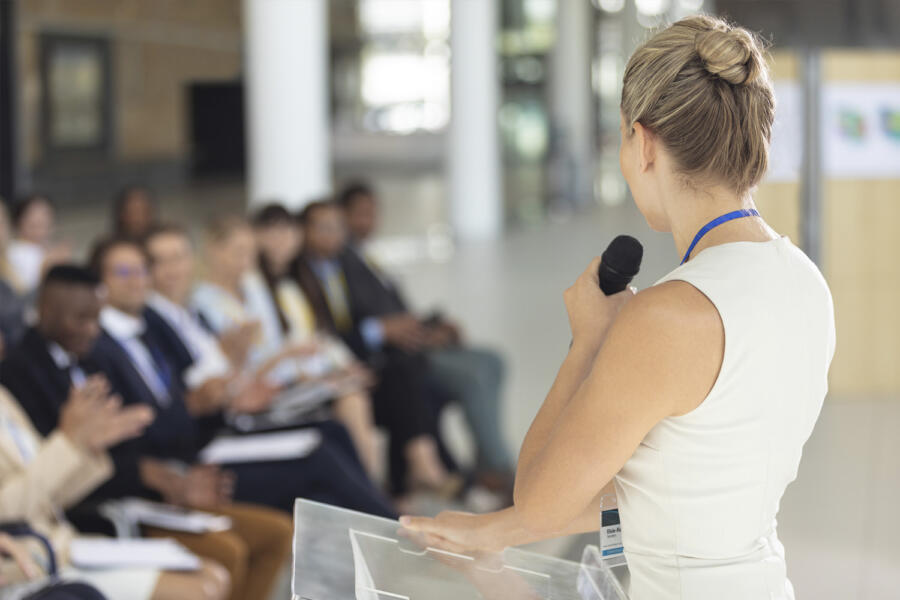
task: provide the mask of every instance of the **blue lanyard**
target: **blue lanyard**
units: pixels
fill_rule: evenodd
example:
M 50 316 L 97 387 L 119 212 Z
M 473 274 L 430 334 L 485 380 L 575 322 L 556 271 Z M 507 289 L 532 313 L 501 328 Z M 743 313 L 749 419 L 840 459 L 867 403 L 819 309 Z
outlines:
M 691 253 L 697 244 L 703 237 L 707 233 L 714 228 L 726 222 L 740 218 L 754 216 L 760 216 L 756 209 L 741 209 L 726 214 L 716 218 L 708 223 L 699 230 L 686 252 L 680 264 L 684 264 L 689 258 Z

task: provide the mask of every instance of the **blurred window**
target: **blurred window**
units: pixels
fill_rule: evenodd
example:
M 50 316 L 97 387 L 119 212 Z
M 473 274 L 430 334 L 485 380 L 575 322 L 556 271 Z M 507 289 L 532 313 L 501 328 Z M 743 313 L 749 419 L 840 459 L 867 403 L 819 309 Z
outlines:
M 104 38 L 46 34 L 41 37 L 44 126 L 43 139 L 49 153 L 87 150 L 102 151 L 107 149 L 109 136 L 109 67 L 108 42 Z
M 362 127 L 369 131 L 404 134 L 420 131 L 439 131 L 447 125 L 450 110 L 449 73 L 450 50 L 449 46 L 450 0 L 359 0 L 357 14 L 361 41 L 360 54 L 360 98 Z

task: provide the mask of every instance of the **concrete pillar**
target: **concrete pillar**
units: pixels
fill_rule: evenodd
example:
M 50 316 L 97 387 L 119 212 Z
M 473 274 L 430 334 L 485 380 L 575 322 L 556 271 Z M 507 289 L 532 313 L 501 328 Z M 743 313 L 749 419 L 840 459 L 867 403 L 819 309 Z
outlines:
M 248 200 L 251 207 L 273 199 L 282 202 L 294 210 L 331 191 L 331 169 L 328 79 L 328 8 L 326 0 L 244 0 L 246 126 L 247 130 Z
M 572 166 L 566 172 L 571 181 L 559 183 L 557 193 L 566 197 L 555 199 L 560 205 L 572 207 L 582 206 L 590 203 L 593 197 L 593 139 L 595 130 L 591 76 L 593 17 L 593 7 L 589 1 L 563 0 L 557 3 L 557 39 L 551 56 L 550 87 L 550 105 L 552 130 L 558 159 Z
M 496 43 L 499 3 L 488 0 L 451 0 L 451 118 L 448 135 L 447 176 L 451 222 L 459 239 L 489 239 L 497 236 L 502 232 L 504 218 L 502 186 L 502 171 L 498 125 L 498 111 L 500 88 Z

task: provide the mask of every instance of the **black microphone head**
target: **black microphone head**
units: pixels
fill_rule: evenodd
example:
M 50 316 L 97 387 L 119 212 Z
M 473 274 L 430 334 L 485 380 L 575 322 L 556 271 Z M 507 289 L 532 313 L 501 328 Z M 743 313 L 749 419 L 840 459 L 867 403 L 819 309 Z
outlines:
M 626 235 L 618 235 L 609 245 L 602 255 L 598 275 L 601 289 L 608 295 L 622 291 L 631 281 L 639 271 L 643 255 L 643 248 L 640 242 L 633 237 Z

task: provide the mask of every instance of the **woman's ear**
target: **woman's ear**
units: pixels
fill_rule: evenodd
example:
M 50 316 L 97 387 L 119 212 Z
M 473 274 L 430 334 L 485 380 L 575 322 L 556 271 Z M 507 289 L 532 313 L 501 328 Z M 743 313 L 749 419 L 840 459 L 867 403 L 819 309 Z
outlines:
M 654 134 L 638 122 L 635 122 L 633 126 L 634 133 L 638 145 L 639 165 L 639 172 L 647 172 L 654 164 L 656 156 L 656 140 Z

